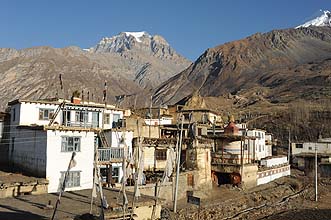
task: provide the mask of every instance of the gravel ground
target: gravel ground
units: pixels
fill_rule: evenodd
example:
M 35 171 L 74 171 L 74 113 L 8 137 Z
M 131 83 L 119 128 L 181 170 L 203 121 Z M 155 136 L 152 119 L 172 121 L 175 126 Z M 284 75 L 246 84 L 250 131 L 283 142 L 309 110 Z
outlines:
M 314 202 L 314 188 L 311 180 L 299 175 L 283 178 L 271 183 L 263 185 L 247 191 L 233 190 L 236 193 L 230 198 L 222 198 L 221 189 L 219 193 L 214 192 L 212 199 L 205 200 L 199 212 L 197 207 L 191 206 L 184 207 L 176 215 L 168 210 L 164 210 L 163 215 L 164 219 L 198 219 L 198 212 L 200 219 L 206 220 L 213 219 L 236 219 L 255 220 L 259 219 L 270 220 L 285 220 L 289 219 L 298 220 L 311 220 L 315 219 L 322 220 L 331 219 L 331 179 L 322 180 L 319 186 L 319 202 Z

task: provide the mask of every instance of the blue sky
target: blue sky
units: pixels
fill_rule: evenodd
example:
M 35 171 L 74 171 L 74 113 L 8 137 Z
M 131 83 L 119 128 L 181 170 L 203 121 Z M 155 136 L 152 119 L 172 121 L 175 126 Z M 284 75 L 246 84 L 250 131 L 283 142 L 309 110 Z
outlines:
M 0 0 L 0 25 L 1 29 L 0 40 L 0 47 L 8 47 L 20 49 L 36 46 L 43 46 L 64 47 L 73 45 L 85 48 L 93 46 L 104 36 L 112 36 L 123 31 L 146 31 L 152 34 L 160 34 L 181 54 L 193 61 L 208 48 L 230 41 L 243 38 L 257 32 L 265 32 L 275 29 L 289 28 L 301 24 L 308 20 L 320 15 L 319 9 L 331 9 L 331 0 L 223 0 L 119 0 L 52 0 Z

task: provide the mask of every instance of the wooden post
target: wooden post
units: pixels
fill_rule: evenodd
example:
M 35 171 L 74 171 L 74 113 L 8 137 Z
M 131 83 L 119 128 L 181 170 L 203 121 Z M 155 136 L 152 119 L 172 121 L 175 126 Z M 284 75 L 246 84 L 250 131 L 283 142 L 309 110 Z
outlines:
M 51 219 L 54 220 L 58 205 L 60 202 L 61 197 L 64 192 L 67 179 L 69 172 L 72 167 L 75 163 L 74 162 L 74 158 L 76 154 L 76 152 L 73 152 L 72 155 L 71 159 L 70 159 L 68 167 L 64 177 L 64 180 L 63 180 L 61 189 L 57 200 L 55 206 L 52 217 Z
M 289 130 L 288 145 L 288 162 L 290 165 L 290 159 L 291 145 L 291 133 L 289 128 Z
M 179 177 L 180 163 L 182 143 L 183 129 L 183 124 L 184 118 L 182 114 L 181 119 L 181 128 L 180 132 L 179 145 L 177 155 L 177 162 L 176 179 L 175 191 L 174 200 L 174 206 L 173 208 L 175 214 L 177 210 L 177 197 L 178 191 Z
M 241 174 L 240 172 L 241 178 L 241 184 L 243 181 L 242 182 L 243 178 L 243 154 L 244 156 L 243 151 L 243 135 L 241 138 L 241 149 L 240 147 L 241 156 L 240 160 L 241 166 Z
M 318 199 L 318 169 L 317 154 L 317 147 L 315 142 L 315 200 L 317 203 Z

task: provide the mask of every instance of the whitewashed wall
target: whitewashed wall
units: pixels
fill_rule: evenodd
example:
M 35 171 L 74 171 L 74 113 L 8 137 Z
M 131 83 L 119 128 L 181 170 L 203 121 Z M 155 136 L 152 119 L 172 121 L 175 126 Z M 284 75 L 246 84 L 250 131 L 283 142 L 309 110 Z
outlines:
M 4 128 L 3 130 L 4 126 L 4 122 L 2 121 L 0 121 L 0 142 L 3 136 L 3 132 Z
M 11 130 L 9 150 L 9 161 L 14 164 L 14 166 L 18 167 L 24 170 L 29 172 L 34 175 L 44 177 L 46 173 L 46 149 L 47 137 L 46 132 L 42 130 L 22 129 L 17 129 L 13 128 Z
M 303 144 L 303 148 L 296 148 L 296 143 L 292 143 L 292 154 L 294 155 L 302 153 L 315 153 L 315 147 L 317 147 L 317 152 L 319 153 L 323 153 L 327 154 L 331 153 L 331 142 L 321 142 L 317 143 L 311 142 L 304 142 L 306 143 L 301 143 Z
M 159 121 L 159 119 L 146 119 L 144 120 L 147 125 L 168 125 L 172 124 L 172 118 L 161 117 Z
M 119 131 L 109 130 L 111 131 L 106 131 L 106 137 L 110 145 L 110 147 L 125 147 L 126 144 L 126 146 L 128 151 L 127 152 L 129 157 L 134 155 L 133 154 L 132 144 L 133 136 L 133 131 Z M 119 169 L 119 181 L 121 181 L 123 174 L 122 163 L 113 163 L 112 165 L 113 169 L 114 167 L 118 167 Z M 123 136 L 125 143 L 125 145 L 120 143 L 119 142 L 119 141 L 122 136 Z
M 47 125 L 49 122 L 49 120 L 39 120 L 39 109 L 42 108 L 47 109 L 51 109 L 55 112 L 58 106 L 58 105 L 54 104 L 50 104 L 32 103 L 27 103 L 23 102 L 23 103 L 16 104 L 12 106 L 11 111 L 11 122 L 15 122 L 12 124 L 27 125 L 35 124 L 38 125 Z M 58 114 L 55 120 L 55 122 L 60 123 L 60 115 L 62 114 Z M 13 111 L 15 111 L 15 121 L 13 121 Z
M 40 125 L 47 125 L 49 122 L 49 120 L 39 120 L 39 110 L 40 108 L 53 110 L 55 112 L 59 105 L 57 104 L 49 104 L 35 103 L 23 102 L 11 106 L 11 121 L 12 125 L 29 125 L 33 124 Z M 110 113 L 110 124 L 103 124 L 103 113 L 101 108 L 99 115 L 99 127 L 104 126 L 105 129 L 109 129 L 112 128 L 113 117 L 114 113 L 120 115 L 120 119 L 123 119 L 124 112 L 121 110 L 116 110 L 104 109 L 104 113 Z M 92 122 L 92 112 L 88 110 L 91 108 L 87 107 L 77 106 L 77 110 L 78 109 L 86 108 L 89 112 L 88 113 L 88 122 Z M 54 122 L 55 123 L 61 124 L 62 120 L 62 111 L 60 111 L 56 118 Z M 75 106 L 70 106 L 73 108 L 70 112 L 71 120 L 73 123 L 75 120 L 75 109 L 74 111 Z M 13 120 L 14 114 L 15 110 L 15 120 Z
M 61 173 L 66 171 L 73 152 L 61 152 L 61 136 L 81 136 L 81 145 L 80 152 L 76 152 L 75 160 L 77 165 L 70 170 L 73 171 L 81 171 L 80 176 L 80 187 L 68 188 L 67 191 L 71 191 L 85 189 L 91 189 L 93 184 L 93 171 L 94 149 L 94 132 L 64 131 L 57 131 L 47 130 L 47 160 L 46 177 L 49 181 L 48 192 L 51 193 L 58 192 L 60 184 Z
M 113 116 L 114 114 L 118 114 L 120 115 L 120 119 L 123 119 L 123 116 L 124 112 L 120 110 L 113 110 L 107 109 L 103 112 L 105 113 L 109 113 L 110 115 L 110 122 L 111 123 L 107 124 L 102 125 L 104 126 L 104 129 L 111 129 L 112 127 L 112 123 L 114 118 Z M 101 117 L 100 117 L 102 124 L 103 122 L 103 115 L 101 112 Z
M 265 131 L 257 129 L 247 130 L 247 136 L 255 137 L 257 138 L 253 141 L 252 141 L 255 146 L 255 159 L 258 160 L 259 160 L 268 156 L 267 150 L 265 144 Z M 260 137 L 259 135 L 260 133 Z
M 268 167 L 278 166 L 279 165 L 283 164 L 288 163 L 288 159 L 287 156 L 283 156 L 281 157 L 275 157 L 267 159 L 262 159 L 261 161 L 261 165 Z
M 257 185 L 259 185 L 267 183 L 279 178 L 283 177 L 284 176 L 289 176 L 290 174 L 290 167 L 289 165 L 278 168 L 272 169 L 271 169 L 263 171 L 258 172 L 257 175 Z

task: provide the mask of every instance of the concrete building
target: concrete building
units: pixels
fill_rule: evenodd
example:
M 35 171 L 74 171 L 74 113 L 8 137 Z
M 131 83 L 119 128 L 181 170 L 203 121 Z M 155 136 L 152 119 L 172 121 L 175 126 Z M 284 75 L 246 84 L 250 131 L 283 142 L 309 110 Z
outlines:
M 250 137 L 255 137 L 255 139 L 252 144 L 253 146 L 253 150 L 255 153 L 254 157 L 256 161 L 257 160 L 261 160 L 261 159 L 266 157 L 271 156 L 272 152 L 268 149 L 266 148 L 265 131 L 260 129 L 248 129 L 247 132 L 247 136 Z
M 315 142 L 292 142 L 291 145 L 291 151 L 293 156 L 296 156 L 300 154 L 304 154 L 315 153 L 315 148 L 317 149 L 317 153 L 320 154 L 331 154 L 331 138 L 322 138 Z
M 132 146 L 133 133 L 122 128 L 123 111 L 112 106 L 93 103 L 83 103 L 78 100 L 71 102 L 64 100 L 45 100 L 41 101 L 19 100 L 15 100 L 9 103 L 10 111 L 10 129 L 9 162 L 14 166 L 20 168 L 33 175 L 46 178 L 49 182 L 48 188 L 48 192 L 56 192 L 59 190 L 73 152 L 76 153 L 74 166 L 70 170 L 67 183 L 66 190 L 79 190 L 92 188 L 93 180 L 93 168 L 95 149 L 98 149 L 99 161 L 99 165 L 103 168 L 110 168 L 113 170 L 106 172 L 108 180 L 112 173 L 116 173 L 116 179 L 119 183 L 122 174 L 122 170 L 120 161 L 123 156 L 124 148 L 130 153 Z
M 0 112 L 0 142 L 2 139 L 4 130 L 4 126 L 6 113 L 4 112 Z
M 292 164 L 298 168 L 304 171 L 307 176 L 314 176 L 315 164 L 315 149 L 317 154 L 318 164 L 318 172 L 321 177 L 331 177 L 331 138 L 321 138 L 316 142 L 292 142 L 291 145 Z

